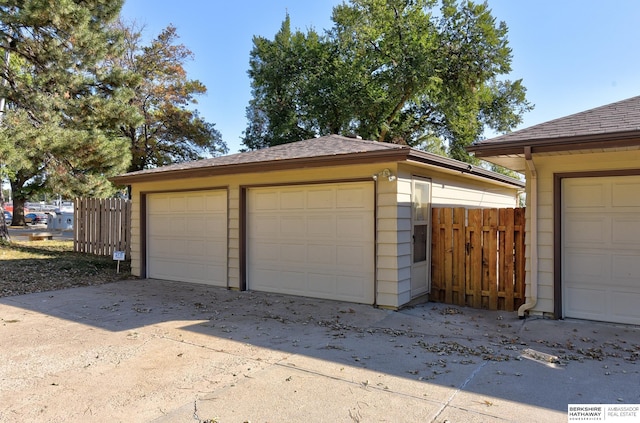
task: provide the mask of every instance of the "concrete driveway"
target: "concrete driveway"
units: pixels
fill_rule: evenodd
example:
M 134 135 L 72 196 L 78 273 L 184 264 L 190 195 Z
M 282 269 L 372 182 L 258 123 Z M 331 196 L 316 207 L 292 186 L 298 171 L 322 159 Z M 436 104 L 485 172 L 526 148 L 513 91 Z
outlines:
M 253 292 L 236 292 L 199 285 L 152 280 L 129 280 L 110 284 L 4 298 L 0 299 L 0 421 L 63 422 L 347 422 L 567 422 L 567 403 L 640 404 L 640 328 L 580 321 L 518 320 L 515 313 L 491 312 L 430 303 L 396 312 L 378 309 L 369 306 Z

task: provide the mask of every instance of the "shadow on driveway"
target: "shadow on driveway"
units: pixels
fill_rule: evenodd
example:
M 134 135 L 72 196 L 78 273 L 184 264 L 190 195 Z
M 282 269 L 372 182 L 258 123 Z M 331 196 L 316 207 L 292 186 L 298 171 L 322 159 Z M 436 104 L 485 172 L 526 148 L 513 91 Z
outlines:
M 133 337 L 148 340 L 130 355 L 149 362 L 151 343 L 166 340 L 200 353 L 202 361 L 218 370 L 202 371 L 203 362 L 197 361 L 179 371 L 183 378 L 186 371 L 197 373 L 208 388 L 174 398 L 143 417 L 180 422 L 183 416 L 201 414 L 209 407 L 220 416 L 258 419 L 313 420 L 320 415 L 328 421 L 366 421 L 370 418 L 407 422 L 417 417 L 423 421 L 565 421 L 568 403 L 640 403 L 640 367 L 640 332 L 638 327 L 581 321 L 519 320 L 515 313 L 495 312 L 430 303 L 397 311 L 377 309 L 371 306 L 255 292 L 237 292 L 201 285 L 154 280 L 131 280 L 103 285 L 12 297 L 0 299 L 0 338 L 17 340 L 19 331 L 26 340 L 33 335 L 32 353 L 20 349 L 0 373 L 0 397 L 11 389 L 26 392 L 33 388 L 32 383 L 19 384 L 6 382 L 15 376 L 7 366 L 27 369 L 38 356 L 35 328 L 51 325 L 51 317 L 93 328 L 100 331 L 98 342 L 104 345 L 98 354 L 118 354 L 119 341 L 128 349 Z M 153 355 L 154 368 L 169 371 L 178 352 L 159 349 L 159 356 Z M 78 325 L 66 326 L 57 320 L 47 331 L 61 330 L 61 334 L 46 339 L 81 338 Z M 66 343 L 76 348 L 63 353 L 84 357 L 96 350 L 89 337 L 83 341 Z M 287 401 L 304 392 L 307 396 L 299 399 L 310 406 L 306 410 L 287 415 Z M 367 399 L 340 410 L 339 405 L 356 390 Z M 342 414 L 326 414 L 318 404 L 332 400 Z M 19 404 L 0 409 L 0 418 L 25 411 Z M 75 362 L 63 370 L 55 369 L 51 374 L 84 370 Z M 92 409 L 108 412 L 116 404 L 96 403 Z M 242 364 L 222 365 L 223 360 L 242 357 Z M 161 388 L 149 384 L 146 402 Z M 108 368 L 114 362 L 100 363 L 98 358 L 85 361 Z M 195 402 L 184 400 L 190 395 L 199 399 Z M 127 361 L 124 357 L 116 366 L 124 366 Z M 26 382 L 39 375 L 24 376 Z M 33 319 L 44 319 L 44 326 Z M 64 414 L 71 419 L 78 414 Z

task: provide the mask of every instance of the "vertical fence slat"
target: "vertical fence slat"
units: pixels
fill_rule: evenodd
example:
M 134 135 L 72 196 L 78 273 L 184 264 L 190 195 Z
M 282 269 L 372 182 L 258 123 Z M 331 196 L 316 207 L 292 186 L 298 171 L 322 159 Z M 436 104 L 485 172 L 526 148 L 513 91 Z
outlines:
M 501 232 L 501 242 L 499 251 L 500 263 L 499 289 L 504 297 L 504 303 L 501 309 L 508 310 L 514 309 L 514 254 L 514 209 L 510 208 L 501 210 L 500 222 L 500 226 L 504 228 Z
M 491 310 L 498 310 L 498 281 L 497 274 L 498 262 L 497 255 L 498 235 L 497 231 L 498 213 L 498 209 L 483 209 L 483 230 L 486 242 L 483 247 L 483 266 L 485 266 L 487 273 L 487 279 L 486 283 L 489 292 L 488 307 Z
M 453 303 L 453 250 L 452 231 L 447 228 L 452 228 L 453 224 L 453 210 L 449 208 L 444 210 L 444 215 L 443 224 L 446 229 L 443 234 L 444 244 L 444 276 L 445 302 L 451 304 Z
M 434 301 L 441 301 L 444 299 L 441 295 L 443 287 L 442 282 L 442 250 L 440 217 L 443 212 L 443 209 L 434 209 L 432 212 L 432 232 L 431 265 L 432 276 L 431 283 L 431 295 Z
M 452 236 L 453 246 L 453 277 L 454 279 L 452 284 L 455 291 L 453 300 L 456 305 L 465 305 L 466 301 L 465 272 L 465 234 L 465 210 L 461 208 L 455 208 L 453 211 L 453 232 Z
M 481 308 L 482 304 L 482 214 L 480 209 L 468 210 L 468 252 L 469 258 L 467 267 L 468 273 L 466 278 L 466 284 L 467 292 L 471 295 L 472 301 L 472 307 Z

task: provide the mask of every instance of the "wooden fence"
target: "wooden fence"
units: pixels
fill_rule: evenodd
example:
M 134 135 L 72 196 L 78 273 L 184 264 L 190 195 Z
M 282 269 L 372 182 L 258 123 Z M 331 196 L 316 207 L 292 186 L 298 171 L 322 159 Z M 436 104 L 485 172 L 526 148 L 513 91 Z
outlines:
M 434 208 L 432 212 L 432 284 L 430 300 L 445 303 L 494 310 L 514 311 L 525 301 L 525 286 L 524 282 L 525 266 L 524 254 L 525 244 L 525 208 L 488 209 Z
M 130 233 L 131 201 L 122 199 L 93 199 L 81 198 L 74 201 L 74 251 L 99 255 L 113 255 L 113 251 L 124 251 L 128 260 L 130 256 Z

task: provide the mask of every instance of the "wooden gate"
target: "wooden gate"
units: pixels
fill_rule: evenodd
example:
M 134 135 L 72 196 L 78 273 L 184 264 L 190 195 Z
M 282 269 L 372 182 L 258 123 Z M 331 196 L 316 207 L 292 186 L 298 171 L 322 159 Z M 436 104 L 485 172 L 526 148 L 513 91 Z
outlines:
M 430 297 L 432 301 L 492 310 L 514 311 L 524 302 L 525 248 L 525 208 L 488 209 L 434 208 L 432 214 L 432 280 Z

